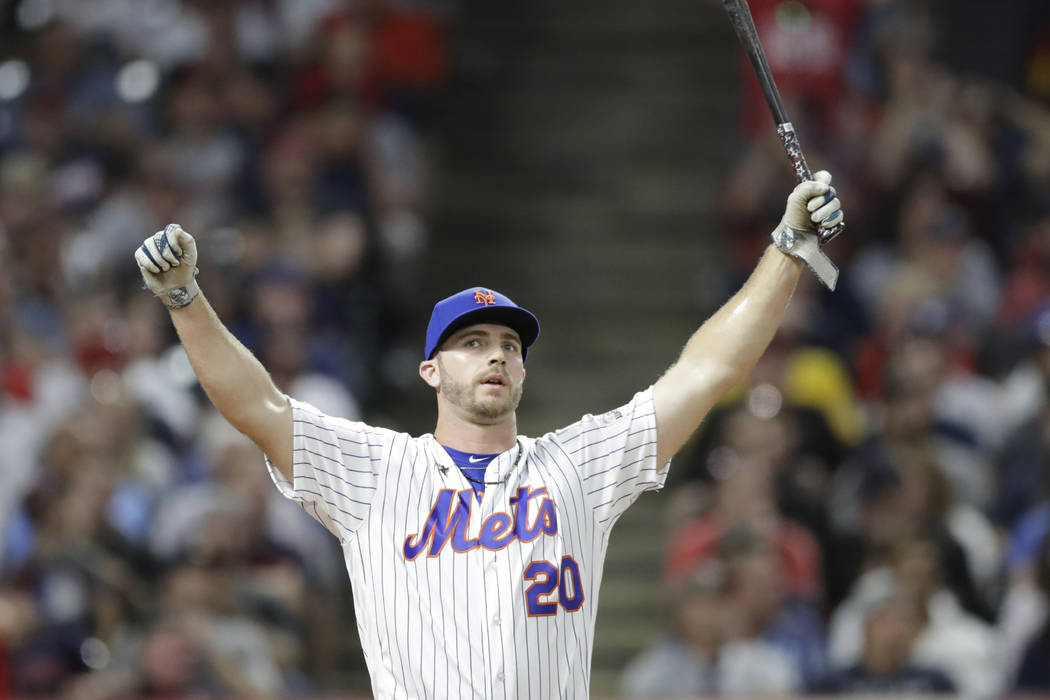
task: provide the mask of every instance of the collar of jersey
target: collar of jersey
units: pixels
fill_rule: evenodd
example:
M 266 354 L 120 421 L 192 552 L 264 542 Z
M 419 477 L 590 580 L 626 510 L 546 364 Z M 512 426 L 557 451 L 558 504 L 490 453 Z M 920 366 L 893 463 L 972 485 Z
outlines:
M 461 468 L 476 469 L 482 469 L 486 467 L 497 459 L 501 453 L 475 453 L 465 452 L 442 444 L 442 448 L 452 457 L 454 463 Z
M 490 469 L 489 474 L 498 473 L 502 475 L 508 464 L 514 464 L 517 460 L 517 452 L 519 448 L 526 452 L 521 461 L 523 467 L 534 440 L 523 436 L 519 436 L 515 446 L 504 452 L 500 453 L 488 463 Z M 455 463 L 442 444 L 430 432 L 421 437 L 429 444 L 429 451 L 439 466 L 458 469 Z

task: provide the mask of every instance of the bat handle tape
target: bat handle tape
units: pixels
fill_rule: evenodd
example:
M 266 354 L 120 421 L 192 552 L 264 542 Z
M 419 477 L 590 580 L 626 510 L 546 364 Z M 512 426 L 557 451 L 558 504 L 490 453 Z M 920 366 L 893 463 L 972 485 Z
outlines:
M 777 132 L 787 153 L 797 180 L 799 182 L 813 179 L 812 173 L 807 164 L 800 145 L 797 135 L 791 122 L 784 122 L 777 125 Z M 827 229 L 821 228 L 818 235 L 819 241 L 821 245 L 828 243 L 846 228 L 843 222 Z M 826 201 L 830 201 L 834 195 L 829 191 L 826 196 Z
M 841 233 L 845 228 L 845 224 L 840 222 L 834 226 L 826 229 L 822 228 L 818 231 L 818 236 L 821 247 L 822 246 L 828 243 Z

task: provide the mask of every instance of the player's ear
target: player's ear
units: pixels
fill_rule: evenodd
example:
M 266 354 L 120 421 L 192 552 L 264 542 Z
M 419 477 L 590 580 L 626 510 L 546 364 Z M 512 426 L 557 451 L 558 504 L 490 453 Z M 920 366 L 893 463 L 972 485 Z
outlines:
M 436 359 L 426 360 L 421 362 L 419 368 L 419 374 L 423 381 L 433 388 L 437 389 L 440 385 L 440 374 L 437 365 Z

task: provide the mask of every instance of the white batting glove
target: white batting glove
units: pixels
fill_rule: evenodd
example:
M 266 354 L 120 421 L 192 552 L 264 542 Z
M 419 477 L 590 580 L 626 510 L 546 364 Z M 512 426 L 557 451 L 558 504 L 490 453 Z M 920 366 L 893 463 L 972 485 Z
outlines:
M 146 286 L 170 308 L 175 309 L 183 307 L 192 302 L 200 292 L 195 280 L 197 256 L 196 246 L 193 237 L 182 229 L 178 224 L 172 223 L 145 240 L 135 253 L 135 259 L 138 264 Z
M 826 171 L 818 171 L 813 179 L 799 183 L 788 197 L 784 217 L 772 234 L 773 243 L 782 252 L 804 261 L 824 285 L 833 291 L 837 282 L 838 270 L 820 248 L 821 240 L 816 228 L 829 229 L 841 223 L 844 219 L 840 202 L 834 189 L 830 184 L 832 176 Z
M 814 174 L 815 179 L 799 183 L 788 197 L 782 224 L 798 231 L 815 230 L 817 226 L 827 229 L 839 224 L 844 220 L 841 203 L 834 188 L 831 184 L 832 176 L 826 171 L 820 171 Z

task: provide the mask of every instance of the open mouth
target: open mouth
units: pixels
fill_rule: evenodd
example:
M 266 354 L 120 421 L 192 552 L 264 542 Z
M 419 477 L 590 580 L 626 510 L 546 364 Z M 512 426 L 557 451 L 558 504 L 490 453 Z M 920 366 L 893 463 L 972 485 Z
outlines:
M 501 375 L 491 375 L 483 380 L 481 384 L 486 385 L 505 386 L 507 382 L 504 379 Z

